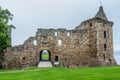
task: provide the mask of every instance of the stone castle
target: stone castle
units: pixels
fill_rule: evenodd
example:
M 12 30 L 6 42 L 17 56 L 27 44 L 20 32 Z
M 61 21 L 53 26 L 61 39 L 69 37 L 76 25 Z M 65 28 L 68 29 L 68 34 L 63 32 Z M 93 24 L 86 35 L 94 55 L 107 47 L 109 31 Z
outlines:
M 1 66 L 6 69 L 17 68 L 17 69 L 27 67 L 38 66 L 39 62 L 43 61 L 42 59 L 42 55 L 44 51 L 47 51 L 49 55 L 48 59 L 46 59 L 52 63 L 52 66 L 71 67 L 83 67 L 102 66 L 108 66 L 117 65 L 115 59 L 114 60 L 113 47 L 113 34 L 112 30 L 113 22 L 109 21 L 108 20 L 105 14 L 102 6 L 100 6 L 99 10 L 96 15 L 92 18 L 82 22 L 81 24 L 76 27 L 72 30 L 66 30 L 65 28 L 53 29 L 38 29 L 36 33 L 36 36 L 32 37 L 30 37 L 25 41 L 23 45 L 20 45 L 8 48 L 4 51 L 4 53 Z

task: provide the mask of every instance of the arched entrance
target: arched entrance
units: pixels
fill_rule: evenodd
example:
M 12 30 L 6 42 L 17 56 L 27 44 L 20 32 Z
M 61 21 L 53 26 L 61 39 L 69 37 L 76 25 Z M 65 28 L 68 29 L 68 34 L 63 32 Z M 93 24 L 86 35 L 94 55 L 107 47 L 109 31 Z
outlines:
M 52 67 L 51 58 L 51 52 L 48 50 L 41 50 L 39 54 L 39 62 L 38 67 Z
M 40 52 L 40 56 L 38 57 L 40 57 L 40 61 L 50 61 L 51 59 L 51 54 L 49 50 L 43 50 Z

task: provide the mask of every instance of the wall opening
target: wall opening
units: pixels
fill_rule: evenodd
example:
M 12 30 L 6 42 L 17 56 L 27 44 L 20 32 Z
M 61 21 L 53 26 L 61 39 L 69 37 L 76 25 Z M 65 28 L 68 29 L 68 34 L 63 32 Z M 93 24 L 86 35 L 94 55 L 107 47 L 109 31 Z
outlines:
M 58 62 L 58 56 L 55 56 L 55 61 Z
M 55 36 L 58 36 L 58 34 L 59 33 L 55 32 Z
M 90 27 L 92 27 L 92 23 L 90 23 Z
M 62 40 L 58 40 L 58 46 L 61 47 L 62 45 Z
M 103 56 L 103 60 L 105 60 L 105 53 Z
M 70 32 L 67 32 L 67 36 L 70 37 Z
M 42 50 L 40 53 L 40 61 L 49 61 L 51 58 L 51 54 L 49 50 Z
M 74 48 L 78 48 L 79 46 L 79 40 L 77 39 L 75 39 Z
M 37 46 L 35 45 L 37 45 L 37 40 L 33 40 L 33 45 Z
M 23 60 L 25 60 L 25 57 L 23 57 Z
M 77 41 L 76 43 L 75 41 L 74 48 L 78 48 L 79 47 L 79 43 Z
M 104 38 L 106 38 L 106 31 L 104 31 Z
M 108 45 L 104 44 L 104 50 L 106 51 L 107 46 Z

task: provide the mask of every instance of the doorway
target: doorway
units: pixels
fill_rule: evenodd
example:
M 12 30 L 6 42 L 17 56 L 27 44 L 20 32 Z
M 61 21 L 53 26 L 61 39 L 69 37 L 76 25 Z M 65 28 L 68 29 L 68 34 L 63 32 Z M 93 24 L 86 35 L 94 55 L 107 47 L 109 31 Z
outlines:
M 40 61 L 50 61 L 51 59 L 51 54 L 49 50 L 42 50 L 40 53 Z
M 58 62 L 58 56 L 55 56 L 55 62 Z

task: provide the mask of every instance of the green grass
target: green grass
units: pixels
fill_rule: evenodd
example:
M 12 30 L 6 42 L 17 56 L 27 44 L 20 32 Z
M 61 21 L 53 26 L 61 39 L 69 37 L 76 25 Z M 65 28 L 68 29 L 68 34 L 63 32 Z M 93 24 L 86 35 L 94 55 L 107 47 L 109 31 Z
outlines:
M 103 67 L 87 68 L 30 68 L 22 70 L 10 70 L 8 71 L 4 70 L 0 70 L 0 80 L 120 80 L 120 66 L 115 66 L 111 67 Z
M 42 54 L 42 60 L 48 60 L 49 58 L 49 54 Z

